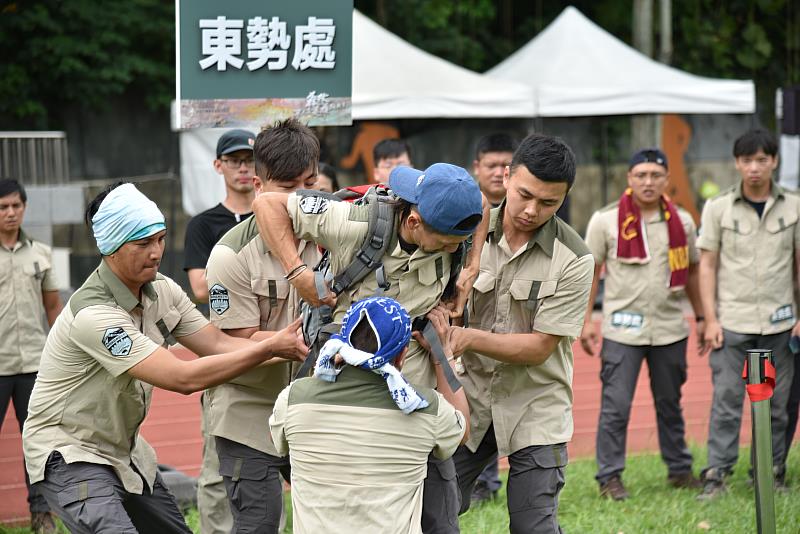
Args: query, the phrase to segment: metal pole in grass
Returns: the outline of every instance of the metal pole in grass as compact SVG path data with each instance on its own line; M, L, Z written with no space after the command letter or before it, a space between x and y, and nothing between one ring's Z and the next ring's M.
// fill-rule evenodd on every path
M774 500L772 444L771 417L771 398L775 383L775 370L772 363L772 352L768 350L747 350L747 359L743 374L747 384L747 392L751 402L752 428L752 442L754 466L754 480L757 527L759 534L774 534L776 530Z

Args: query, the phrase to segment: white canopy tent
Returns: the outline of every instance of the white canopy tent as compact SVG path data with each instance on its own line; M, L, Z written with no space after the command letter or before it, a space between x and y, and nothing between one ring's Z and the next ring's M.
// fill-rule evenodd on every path
M535 114L532 90L525 84L495 80L453 64L417 48L383 28L355 9L353 15L353 58L352 117L357 120L415 118L474 118L531 117ZM194 129L179 132L183 207L188 214L194 215L217 204L225 197L223 180L212 167L217 139L226 129ZM257 132L258 124L251 128Z
M535 115L542 117L566 117L663 113L753 113L755 109L755 89L752 81L712 79L693 75L657 62L635 50L594 23L571 5L565 9L549 26L507 59L488 71L486 75L494 78L524 83L534 89Z
M499 81L458 66L419 49L383 28L355 9L353 15L353 64L352 119L444 118L474 118L529 117L534 115L533 95L529 87L523 84Z

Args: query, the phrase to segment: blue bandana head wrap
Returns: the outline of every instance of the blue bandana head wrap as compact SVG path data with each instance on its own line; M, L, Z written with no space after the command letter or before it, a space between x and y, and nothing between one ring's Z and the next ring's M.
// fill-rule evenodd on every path
M335 381L342 368L335 365L335 355L340 354L347 364L373 371L383 377L392 396L399 408L406 414L428 406L428 402L416 392L392 363L408 344L411 338L411 320L406 310L396 300L386 297L371 297L357 302L351 306L344 318L340 333L334 334L322 348L314 370L315 376L326 381ZM354 348L350 342L353 331L363 321L367 321L376 337L378 348L373 355Z
M92 227L99 251L105 256L113 253L127 242L145 238L165 229L165 219L156 204L139 191L133 184L127 183L117 187L110 192L101 203L98 210L92 218Z

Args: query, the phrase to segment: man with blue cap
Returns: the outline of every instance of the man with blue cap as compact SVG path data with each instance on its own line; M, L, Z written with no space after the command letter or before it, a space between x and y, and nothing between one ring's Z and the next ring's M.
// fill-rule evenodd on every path
M280 260L291 284L304 300L315 305L325 304L333 306L333 323L340 324L351 303L378 293L399 300L413 319L422 318L439 304L450 278L453 253L475 232L475 242L465 267L468 278L478 276L480 252L487 229L488 216L483 216L483 199L477 184L463 168L445 163L436 163L423 171L401 166L394 169L390 177L394 229L381 260L382 267L371 272L359 282L345 288L336 295L328 289L328 295L320 300L314 274L302 261L294 244L295 237L316 243L331 252L330 266L334 273L341 273L356 257L370 230L370 206L335 201L316 192L268 193L257 196L253 206L260 233L273 255ZM425 485L422 527L425 533L459 533L457 514L460 500L453 461L431 457ZM420 344L412 340L405 361L405 373L411 381L430 388L436 385L434 366Z
M372 297L356 302L345 314L340 333L332 336L323 347L312 377L296 380L279 395L269 424L276 447L285 454L290 453L292 472L293 529L295 533L340 532L420 533L427 459L431 451L437 458L448 458L467 437L468 408L463 390L453 393L439 364L435 363L438 393L432 389L410 384L400 371L407 355L412 328L409 314L396 300L386 297ZM451 361L447 309L438 306L428 316L438 333L445 352Z
M230 337L207 322L176 282L157 273L165 245L165 218L156 205L131 184L116 184L91 201L87 213L103 261L71 298L49 333L29 407L29 416L23 431L24 456L31 482L42 492L51 508L73 533L114 532L190 533L175 502L158 473L155 452L137 432L149 408L153 386L187 394L220 384L275 357L303 360L307 348L297 335L299 320L262 342ZM177 342L205 358L183 362L165 348Z

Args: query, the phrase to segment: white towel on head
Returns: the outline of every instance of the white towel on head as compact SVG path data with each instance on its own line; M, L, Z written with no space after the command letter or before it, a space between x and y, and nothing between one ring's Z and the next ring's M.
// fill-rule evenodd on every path
M127 183L114 188L104 199L92 219L92 227L98 248L102 255L108 255L114 252L127 242L148 237L166 228L164 216L156 204L139 191L133 184Z

